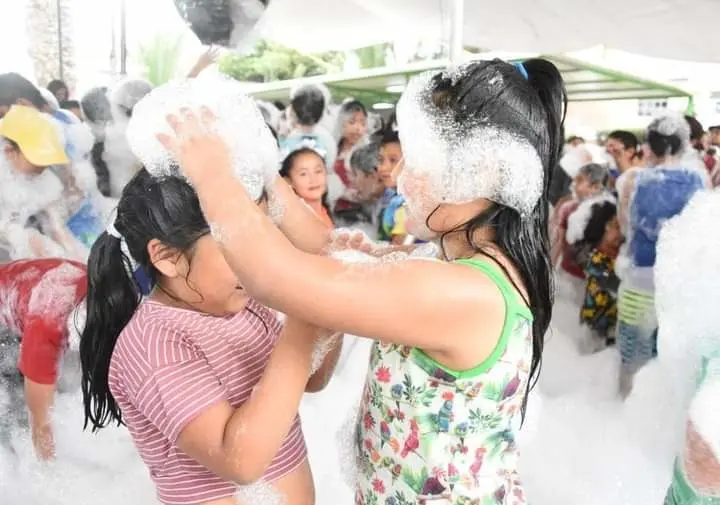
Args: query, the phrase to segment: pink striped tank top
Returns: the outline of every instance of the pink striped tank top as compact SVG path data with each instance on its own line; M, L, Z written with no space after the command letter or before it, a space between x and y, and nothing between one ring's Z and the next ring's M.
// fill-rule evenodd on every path
M269 309L252 300L244 311L232 317L223 318L166 306L152 301L143 302L119 337L110 364L109 387L122 412L124 420L141 457L148 467L160 501L167 505L190 505L232 496L236 491L236 485L222 479L178 449L176 442L183 428L203 411L222 400L227 400L235 408L247 400L261 376L281 330L281 324ZM297 468L306 459L306 449L299 418L297 416L280 450L263 477L266 482L277 480Z

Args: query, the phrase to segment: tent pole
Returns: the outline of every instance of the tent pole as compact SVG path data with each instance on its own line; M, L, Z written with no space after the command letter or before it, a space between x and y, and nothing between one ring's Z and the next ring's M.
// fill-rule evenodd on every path
M464 36L463 32L464 24L464 7L465 0L450 0L451 5L450 12L449 56L452 63L456 64L461 62L463 53L463 42Z
M126 5L125 0L120 0L120 71L121 75L126 75L127 71L127 39L126 16Z

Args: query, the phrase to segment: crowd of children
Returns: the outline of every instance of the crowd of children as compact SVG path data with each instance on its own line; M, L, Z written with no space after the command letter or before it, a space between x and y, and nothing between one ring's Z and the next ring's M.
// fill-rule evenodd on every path
M130 80L109 89L94 89L78 104L60 82L47 87L59 103L51 105L34 85L15 74L0 75L0 350L0 380L20 418L0 415L0 445L12 449L14 429L29 428L36 453L41 460L54 458L51 409L63 361L79 353L86 426L98 431L113 422L126 425L164 505L235 505L238 486L267 482L293 505L314 504L313 480L297 410L304 393L320 391L332 376L346 333L374 340L357 428L357 503L527 503L518 474L514 425L524 418L529 390L537 374L552 309L552 265L578 305L579 319L590 335L580 343L590 353L616 344L623 355L619 391L628 393L634 372L657 353L652 274L662 224L680 213L695 193L711 186L716 166L693 150L693 122L667 115L650 123L642 143L631 132L615 131L606 139L607 164L587 155L553 202L545 190L560 172L565 94L560 72L548 61L537 59L513 65L498 60L473 62L462 72L417 79L394 115L377 119L356 99L340 105L334 129L327 127L331 97L323 87L307 86L293 91L284 112L265 104L267 126L276 135L279 157L277 176L255 200L232 173L225 142L198 126L205 121L228 132L237 119L169 109L172 134L158 137L185 177L155 178L131 152L125 134L137 104L154 96L148 83ZM443 198L416 192L437 171L469 170L455 163L467 141L482 137L493 154L508 147L521 155L507 163L488 164L537 181L538 192L490 186L486 177L470 178L464 188L448 187ZM361 271L327 256L335 227L362 227L388 251L404 251L423 240L439 242L442 261L416 261ZM428 142L448 152L447 166L423 166L425 147L412 140L414 120L434 126ZM492 89L499 79L506 89L500 98ZM78 347L70 343L74 329L82 332ZM583 150L583 139L572 138L572 149ZM79 309L87 321L74 321Z
M580 340L586 351L596 351L618 342L622 364L618 390L625 395L631 390L633 377L637 370L657 353L657 322L654 312L654 295L653 272L656 245L663 223L680 213L696 192L712 186L705 167L695 158L691 141L691 126L698 122L681 116L667 115L654 120L648 127L642 145L634 134L626 131L615 131L608 136L605 145L609 160L606 164L589 163L581 167L573 179L569 195L558 202L551 225L554 231L553 261L557 264L560 282L577 287L569 292L580 306L580 321L589 330L590 338ZM572 148L583 149L581 144Z

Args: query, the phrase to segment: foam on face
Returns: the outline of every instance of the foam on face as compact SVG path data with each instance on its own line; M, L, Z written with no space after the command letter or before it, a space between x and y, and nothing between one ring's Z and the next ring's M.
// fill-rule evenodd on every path
M155 137L157 133L172 133L166 119L167 114L177 114L181 108L190 108L197 113L201 106L207 106L216 117L215 129L229 147L234 172L254 200L259 199L266 184L272 182L277 175L278 161L277 145L254 101L243 93L241 85L231 79L218 76L217 78L175 80L155 89L135 106L127 131L127 137L132 151L142 162L150 173L155 176L181 175L171 156ZM206 170L213 171L215 167L208 166Z
M493 126L490 121L479 118L475 125L457 125L451 116L451 111L441 111L432 104L432 73L426 73L412 78L397 106L397 116L405 163L406 181L410 178L425 179L429 196L436 204L445 203L460 204L483 198L488 199L515 209L523 215L529 214L538 202L542 191L543 169L539 156L533 146L523 139ZM412 190L398 180L398 189L408 200L408 206L413 205ZM463 79L464 66L451 73L451 79Z
M24 225L29 217L46 208L52 203L61 199L63 188L61 181L51 170L46 170L38 175L29 175L21 173L14 169L4 155L0 153L0 222L6 223L11 222L16 222Z

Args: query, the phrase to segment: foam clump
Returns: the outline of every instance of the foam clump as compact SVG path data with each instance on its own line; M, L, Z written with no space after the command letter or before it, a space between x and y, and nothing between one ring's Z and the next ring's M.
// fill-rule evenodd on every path
M566 234L566 239L569 244L575 244L583 240L587 226L592 216L592 210L595 205L602 204L606 202L616 203L616 198L610 193L600 193L602 194L587 199L581 202L575 211L569 216Z
M172 156L157 139L156 134L173 132L166 119L167 114L177 114L181 108L189 108L197 112L201 106L206 106L215 116L214 128L229 147L234 172L253 199L260 199L264 186L276 178L278 166L278 149L274 139L254 101L242 92L242 86L229 78L218 77L199 80L189 79L174 80L153 90L135 106L128 127L127 136L131 149L153 176L160 177L182 174ZM213 171L215 166L206 168Z
M720 230L717 219L720 214L720 191L707 192L703 190L694 196L680 215L664 224L658 243L655 270L656 304L661 332L658 343L660 356L670 354L679 358L688 352L703 353L709 348L720 348L720 316L717 286L720 282L720 259L711 252L720 250Z
M241 504L256 505L283 505L287 503L286 497L272 488L272 486L263 481L259 481L249 485L239 487L236 496Z
M413 203L409 178L426 179L425 189L434 203L465 203L480 198L486 198L515 209L523 215L529 214L537 203L542 191L543 171L541 161L534 147L525 140L505 130L495 127L482 117L470 125L451 116L451 112L438 109L432 102L433 73L425 73L411 79L397 106L397 116L405 163L405 169L398 179L398 191L408 198L408 205ZM461 80L464 66L451 74Z

